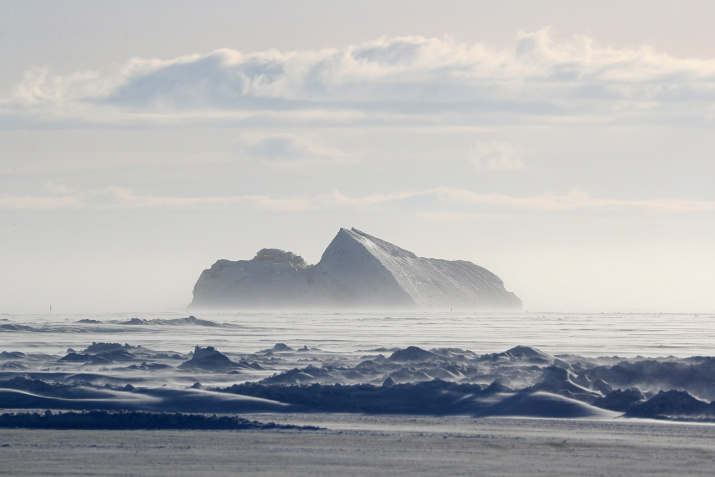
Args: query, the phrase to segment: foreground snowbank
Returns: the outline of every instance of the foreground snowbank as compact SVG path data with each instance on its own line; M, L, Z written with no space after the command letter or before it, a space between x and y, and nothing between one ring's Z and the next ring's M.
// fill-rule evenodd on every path
M278 476L365 475L425 475L493 475L506 476L605 475L642 476L665 475L712 476L715 425L685 425L639 420L607 420L479 419L459 417L443 417L331 414L287 415L262 416L258 419L291 425L317 424L327 429L321 431L248 429L238 430L83 430L2 429L0 440L0 471L16 475L157 475L178 476L254 474Z

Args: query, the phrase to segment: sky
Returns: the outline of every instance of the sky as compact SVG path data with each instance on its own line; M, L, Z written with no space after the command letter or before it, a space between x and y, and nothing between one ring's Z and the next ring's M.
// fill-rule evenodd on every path
M0 1L0 309L4 313L86 313L183 310L201 271L220 259L251 259L261 247L291 250L315 264L340 227L354 227L425 257L470 260L496 273L530 311L715 312L715 56L715 3L707 1L365 1L352 3L324 1Z

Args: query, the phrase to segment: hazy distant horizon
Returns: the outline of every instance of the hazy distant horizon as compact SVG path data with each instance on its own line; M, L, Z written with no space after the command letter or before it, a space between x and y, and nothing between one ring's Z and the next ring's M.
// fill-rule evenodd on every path
M315 263L340 227L354 227L425 257L470 261L497 274L529 311L580 312L715 312L715 246L715 36L711 25L715 4L700 1L666 2L391 2L339 5L321 1L294 2L110 2L29 0L4 4L0 33L4 71L0 78L0 314L76 313L184 310L200 273L219 259L247 260L263 248L281 248Z

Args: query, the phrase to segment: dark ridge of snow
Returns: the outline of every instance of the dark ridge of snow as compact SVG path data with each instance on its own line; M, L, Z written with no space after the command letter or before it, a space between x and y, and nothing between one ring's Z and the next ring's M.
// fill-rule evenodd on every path
M559 367L569 368L571 366L562 360L556 358L549 354L532 347L519 345L512 348L506 351L498 353L490 353L477 357L481 361L506 361L528 363L539 364L544 365L559 364Z
M444 359L460 361L478 358L477 354L471 351L457 348L437 348L429 350L429 351L435 354Z
M490 384L484 391L487 393L493 393L491 394L500 393L512 393L515 391L501 381L501 379L497 379Z
M128 325L153 325L176 326L194 326L217 327L222 327L222 324L209 320L199 319L192 315L191 316L184 318L163 319L159 318L149 320L135 317L128 320L120 321L112 321L113 324Z
M293 351L293 348L290 347L283 343L277 343L273 346L272 351Z
M192 308L292 308L301 307L324 308L419 308L516 309L521 307L521 301L512 293L505 290L502 281L488 270L466 261L452 261L418 257L413 253L358 230L341 228L324 252L319 263L311 266L294 254L274 249L262 249L254 259L238 261L219 260L201 274L193 290Z
M154 388L136 388L130 385L119 388L91 388L80 385L57 384L34 380L22 380L0 382L0 409L36 409L95 410L133 410L175 412L217 412L226 413L249 412L285 412L291 410L288 405L252 397L232 395L198 389L173 389L164 387Z
M600 378L592 382L590 388L604 395L607 395L613 391L613 387L608 383L607 383Z
M532 362L549 363L554 363L556 358L535 348L527 346L523 346L516 346L499 355L518 359L527 360Z
M485 408L476 415L480 417L527 417L550 418L589 418L605 416L614 417L614 413L609 415L610 411L602 410L583 402L547 392L522 391L492 406Z
M139 365L135 365L137 364L130 365L123 369L131 370L154 371L160 371L173 368L171 365L159 363L151 363L147 364L147 362L143 362Z
M392 361L402 362L409 361L421 361L435 358L440 356L432 352L427 351L415 346L411 346L394 352L388 359Z
M138 385L147 381L146 377L136 375L126 376L115 376L110 374L49 371L34 371L12 372L7 371L0 373L0 388L25 389L30 389L8 384L9 383L20 383L24 380L39 382L55 386L65 386L78 389L84 388L89 389L120 389L131 383Z
M186 318L166 319L160 319L148 320L148 323L158 325L165 325L182 326L191 325L196 326L217 327L221 327L221 324L209 320L199 319L192 315Z
M662 391L648 400L629 409L627 416L631 417L652 418L695 418L706 417L711 418L715 417L715 405L695 398L685 391L679 390L670 390L668 391Z
M528 389L532 392L543 391L550 393L555 394L591 404L603 396L599 393L591 390L575 382L576 376L567 370L556 366L549 366L544 369L538 383Z
M203 348L197 345L194 350L192 358L178 366L182 369L199 369L209 371L223 370L241 368L249 368L246 364L235 362L211 346Z
M316 412L360 412L378 414L445 415L472 415L477 417L496 416L516 416L568 418L615 416L615 414L572 399L543 392L523 392L516 394L499 394L497 385L485 389L477 384L455 384L436 379L431 381L405 384L397 384L393 381L387 381L381 386L367 384L345 385L271 386L254 383L239 384L223 389L223 392L254 396L295 405Z
M623 361L612 366L599 366L583 371L583 374L593 380L600 378L611 385L619 388L637 387L644 390L682 389L692 394L711 401L715 399L715 357L701 358L694 364L673 360L657 360L653 359L633 361Z
M11 324L0 324L0 331L39 331L33 327L25 325Z
M266 384L287 385L316 383L325 384L348 384L363 383L380 384L390 377L396 382L403 383L421 381L430 381L435 378L452 382L488 384L499 378L510 386L527 387L538 383L545 367L543 360L533 360L505 355L498 359L493 356L479 356L470 351L455 349L434 349L429 351L414 346L396 350L389 359L381 355L360 357L361 361L356 364L324 361L319 365L286 369L282 363L288 361L296 364L303 360L297 356L298 352L286 352L277 363L272 361L273 349L264 350L249 357L265 365L264 370L277 366L282 369L272 376L261 381ZM598 394L603 388L610 392L607 383L599 382L597 386L584 377L572 376L573 386L582 386L588 389L585 394Z
M278 425L272 422L267 423L241 418L237 416L225 416L179 413L167 413L132 411L99 411L54 413L48 409L44 414L34 413L8 413L0 414L0 428L58 429L117 430L135 430L144 429L148 430L173 429L220 430L275 429L308 430L321 430L315 426Z
M421 370L414 369L409 367L403 367L389 375L393 380L399 383L405 383L424 382L429 381L433 379L433 377Z
M83 352L90 354L94 354L102 352L106 352L133 348L126 344L123 346L119 343L106 343L102 342L98 343L94 342L86 348Z
M5 360L17 360L26 358L28 356L24 353L15 351L16 352L9 352L3 351L1 352L0 353L0 359Z
M456 414L469 414L484 406L475 397L483 391L481 385L448 383L438 380L427 382L378 386L367 384L343 385L328 385L314 384L303 386L276 386L254 383L237 384L222 390L227 393L258 397L303 407L310 411L331 412L360 412L384 414L396 413L403 414L445 415Z
M95 356L91 354L81 354L71 351L66 355L58 360L60 361L67 362L78 362L85 363L94 361Z
M158 354L152 350L139 346L131 346L128 344L122 345L118 343L98 343L94 342L84 350L80 356L85 355L92 355L96 357L108 360L110 362L130 362L154 357ZM178 359L182 358L177 356Z
M122 322L118 322L119 324L134 325L145 325L150 323L147 320L134 317L127 321Z
M16 361L10 361L0 364L0 370L7 370L20 371L29 369L28 366L24 365L23 363Z
M191 388L185 389L172 389L164 387L138 388L131 394L134 401L130 400L123 401L118 409L127 409L152 411L195 412L244 413L253 412L290 412L294 409L288 404L273 401L254 397L238 395L230 395L212 390L196 389Z
M605 409L622 412L627 412L636 405L645 402L646 398L643 392L637 388L630 388L623 390L619 389L611 391L602 398L598 399L594 402L595 406Z
M291 385L311 383L322 377L330 375L327 370L310 366L305 370L301 370L296 368L271 376L260 381L260 383L270 385Z
M315 383L326 384L353 384L357 382L370 382L375 383L384 381L389 376L400 382L429 381L435 377L418 370L410 368L405 368L403 364L391 362L384 360L384 362L364 361L353 367L345 367L334 364L324 363L319 367L310 364L304 368L296 368L282 371L260 381L261 384L282 385L293 385Z
M156 370L160 368L168 368L168 365L161 363L147 363L147 360L163 359L180 360L184 360L187 358L178 354L159 353L141 346L132 346L128 344L94 342L79 354L70 348L65 356L58 360L63 363L81 363L95 365L105 365L113 363L117 363L142 362L141 366L131 366L125 369L143 369Z
M76 384L58 383L31 378L25 375L21 375L10 379L0 381L0 389L9 389L23 391L37 395L67 399L96 399L108 397L112 395L104 390Z
M44 396L25 391L0 388L0 408L5 409L36 409L40 408L51 409L72 409L79 410L102 409L108 410L127 409L126 403L116 399L115 395L96 393L80 389L72 389L68 391L76 396L68 397ZM86 397L77 397L85 391ZM58 394L64 394L59 391Z
M94 356L105 359L111 362L124 362L133 361L137 358L133 354L123 349L118 350L108 351L98 353Z
M460 369L454 366L448 365L441 366L428 367L423 370L425 374L433 378L440 379L446 381L454 382L464 378L464 376Z

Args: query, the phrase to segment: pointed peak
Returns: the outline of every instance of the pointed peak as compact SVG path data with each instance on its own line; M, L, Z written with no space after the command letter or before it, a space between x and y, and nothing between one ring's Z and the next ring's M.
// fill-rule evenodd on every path
M407 250L401 248L391 243L363 232L353 227L351 230L341 229L343 231L355 240L363 245L369 244L369 247L376 247L389 255L395 257L400 257L412 259L417 259L418 257L413 253Z
M353 235L355 235L367 238L373 240L380 240L356 228L352 227L348 232Z
M337 235L335 236L334 241L338 239L351 239L355 240L356 238L356 234L350 229L341 227Z
M353 237L362 237L370 239L380 240L354 227L349 228L341 227L338 233L340 235L341 233Z

